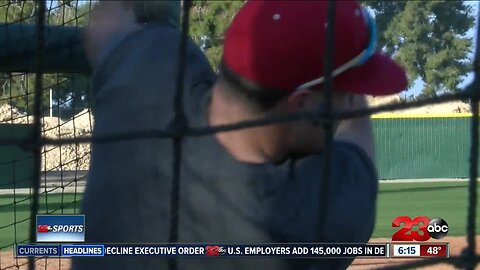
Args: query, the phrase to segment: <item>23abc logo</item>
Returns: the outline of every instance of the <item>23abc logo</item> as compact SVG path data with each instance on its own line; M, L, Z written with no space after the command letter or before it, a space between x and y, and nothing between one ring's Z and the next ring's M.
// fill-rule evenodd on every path
M432 238L437 239L441 239L445 237L448 233L449 229L448 225L446 221L440 218L435 218L430 220L427 216L416 216L413 220L407 216L398 216L392 220L392 227L400 227L392 236L392 241L426 241ZM414 230L412 226L418 226L418 230ZM405 226L401 227L402 222Z

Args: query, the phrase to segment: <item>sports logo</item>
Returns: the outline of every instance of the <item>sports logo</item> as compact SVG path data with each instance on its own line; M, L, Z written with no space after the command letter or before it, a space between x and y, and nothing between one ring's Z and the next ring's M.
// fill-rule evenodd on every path
M432 238L437 239L441 239L445 237L448 233L449 229L448 225L446 221L440 218L435 218L430 220L427 216L418 216L413 219L407 216L398 216L392 220L392 227L400 227L392 236L392 241L426 241ZM419 228L415 230L414 226ZM405 224L402 228L401 224Z
M85 219L84 215L37 215L37 231L36 236L37 242L85 242Z
M45 233L53 230L53 227L48 225L38 225L37 228L37 232L40 233Z
M205 251L205 255L208 256L219 256L224 254L225 252L225 248L216 245L214 246L206 246Z

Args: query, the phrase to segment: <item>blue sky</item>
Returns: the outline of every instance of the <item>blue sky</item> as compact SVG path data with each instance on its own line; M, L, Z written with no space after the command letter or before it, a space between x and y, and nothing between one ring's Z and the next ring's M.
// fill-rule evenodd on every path
M478 21L477 15L478 13L478 1L465 1L468 5L472 6L473 10L473 15L475 16L476 20L475 26L467 32L467 36L469 37L473 37L473 45L472 52L469 56L469 58L473 60L474 56L474 52L473 52L476 44L477 38L476 28ZM420 93L423 87L423 82L421 79L417 79L414 85L410 90L406 91L400 93L401 96L409 96L412 94L416 95ZM472 71L464 80L459 86L463 88L467 85L472 82L474 76Z

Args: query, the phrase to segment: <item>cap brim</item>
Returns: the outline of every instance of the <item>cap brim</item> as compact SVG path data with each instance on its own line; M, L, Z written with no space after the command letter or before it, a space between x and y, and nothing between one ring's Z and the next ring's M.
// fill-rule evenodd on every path
M400 92L407 89L408 85L407 76L405 70L396 63L388 56L377 53L372 56L367 62L362 65L349 70L335 78L335 86L340 90L359 94L378 95L388 95Z

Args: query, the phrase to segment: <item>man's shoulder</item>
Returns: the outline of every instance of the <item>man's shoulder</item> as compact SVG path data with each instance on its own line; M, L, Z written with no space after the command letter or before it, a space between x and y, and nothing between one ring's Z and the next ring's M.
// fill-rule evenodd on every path
M134 48L138 46L141 46L146 43L150 43L162 40L162 44L156 48L157 50L173 48L180 38L181 33L177 29L170 26L154 25L146 25L136 30L128 32L120 32L112 36L104 46L101 51L96 65L96 69L100 69L109 62L111 58L124 56L123 57L129 56L125 52L125 50ZM144 50L137 50L129 52L129 54L146 52Z
M317 196L312 212L320 211L322 201L319 196L326 194L328 199L327 206L327 217L320 217L326 224L322 235L332 237L325 241L352 242L366 242L370 238L373 228L375 217L375 210L378 187L378 177L373 163L363 149L355 144L348 142L336 141L333 145L331 157L331 169L329 175L329 179L325 178L325 172L324 167L326 163L324 154L311 155L301 161L296 169L298 180L307 182L307 187L314 189L313 194ZM324 181L328 181L327 187L328 187L327 193L321 192ZM350 222L353 220L358 222Z
M133 91L128 96L135 94L132 98L138 98L138 94L143 94L151 99L157 95L167 102L173 103L173 96L177 86L177 79L180 67L180 41L182 36L180 31L174 27L159 25L150 25L124 36L119 36L111 40L111 44L107 45L102 53L101 60L96 67L93 82L96 99L100 91L109 92L109 89L128 88L124 91ZM212 85L215 79L215 73L202 51L192 40L188 38L186 51L183 80L185 99L192 95L204 94L204 90L198 91L191 89L205 88L205 85ZM162 108L169 110L169 104L165 103Z
M128 34L120 34L111 39L102 52L96 67L96 76L107 77L114 72L124 72L128 69L130 76L122 76L127 78L132 77L137 78L143 74L153 73L157 74L156 78L161 79L166 79L175 82L177 70L179 69L181 32L177 29L173 27L153 24L144 26L140 29ZM185 78L190 80L208 77L212 77L214 73L208 61L202 51L191 39L187 39L185 72Z
M346 173L352 171L356 172L357 174L362 173L369 177L373 176L376 177L376 170L372 161L361 147L353 143L342 141L334 141L332 147L332 151L330 156L333 174L340 173ZM316 154L310 155L302 159L300 159L298 163L305 173L322 175L323 171L323 166L327 157L325 153L318 153ZM322 167L318 165L322 163Z
M328 181L329 192L334 192L341 197L348 197L351 190L359 186L363 188L357 192L363 192L366 197L370 194L376 194L378 187L378 178L376 168L371 160L362 148L352 143L339 141L335 141L332 148L332 152L330 156L330 163L326 162L326 155L323 153L311 155L298 161L295 169L295 173L297 178L307 182L311 185L315 186L324 181ZM331 164L328 178L326 178L325 169L327 164Z

